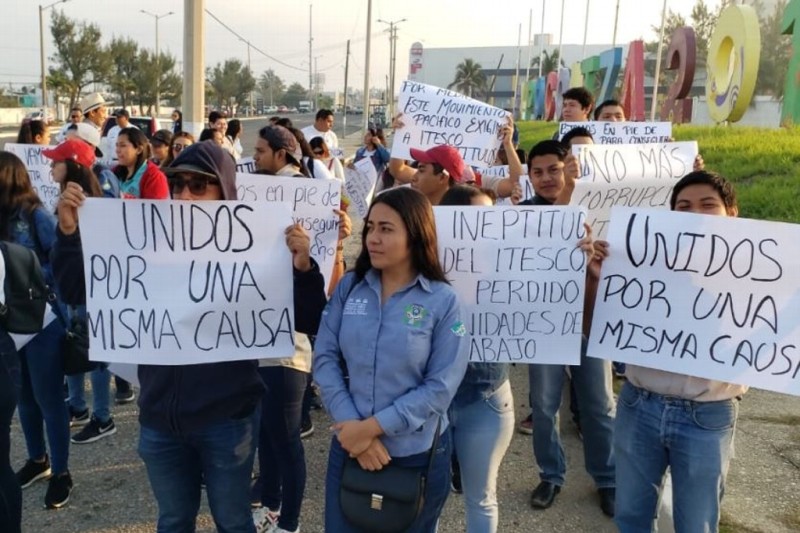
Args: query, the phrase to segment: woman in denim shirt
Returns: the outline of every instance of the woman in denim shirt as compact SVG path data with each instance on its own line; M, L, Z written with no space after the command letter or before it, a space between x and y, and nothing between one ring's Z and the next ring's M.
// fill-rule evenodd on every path
M435 431L439 428L440 436L428 478L423 509L409 531L433 532L449 492L451 447L448 426L447 410L466 370L468 340L462 309L453 290L447 283L438 260L436 236L432 208L422 194L409 188L398 188L379 195L371 205L362 236L362 251L356 263L355 271L347 274L339 284L324 313L315 347L314 374L326 406L335 422L326 480L325 530L340 533L357 531L342 514L339 495L343 466L348 456L356 458L363 470L380 470L391 461L393 465L423 469L427 468ZM350 383L346 382L342 363L346 366Z
M463 487L466 510L466 532L471 533L492 533L497 530L499 516L496 489L499 467L511 441L514 427L513 399L509 379L509 365L501 363L469 363L466 373L449 410L454 448L453 463L453 489L459 491ZM455 185L448 190L439 205L459 205L490 206L494 203L491 197L481 190L469 186Z
M21 388L19 404L19 415L27 446L28 460L23 468L16 473L22 489L41 479L50 479L44 502L47 508L57 508L67 504L73 483L68 469L69 441L69 420L63 396L63 369L61 344L66 332L62 320L54 320L19 351L21 367ZM0 238L22 245L34 251L42 265L48 285L54 286L49 260L49 253L55 239L55 218L44 207L32 186L24 165L14 154L0 151ZM50 450L48 457L45 441L45 427Z

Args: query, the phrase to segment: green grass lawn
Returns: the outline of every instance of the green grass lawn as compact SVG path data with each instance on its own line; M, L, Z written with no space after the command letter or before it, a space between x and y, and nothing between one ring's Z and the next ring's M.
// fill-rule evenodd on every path
M676 141L697 140L707 169L721 174L735 183L740 206L740 217L800 223L800 128L784 129L771 129L740 127L675 125L672 130ZM551 138L557 127L557 122L529 122L519 122L521 148L527 151L538 141Z

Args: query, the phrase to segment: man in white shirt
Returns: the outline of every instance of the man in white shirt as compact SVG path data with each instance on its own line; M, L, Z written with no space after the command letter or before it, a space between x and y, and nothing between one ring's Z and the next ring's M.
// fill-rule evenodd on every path
M130 127L129 116L129 112L125 109L120 109L113 114L116 118L116 125L109 130L106 139L106 146L111 153L114 153L114 151L119 134L122 129Z
M334 122L334 115L332 111L328 109L320 109L317 113L315 119L315 123L302 129L307 142L316 137L322 137L332 154L334 154L339 151L338 138L333 130Z

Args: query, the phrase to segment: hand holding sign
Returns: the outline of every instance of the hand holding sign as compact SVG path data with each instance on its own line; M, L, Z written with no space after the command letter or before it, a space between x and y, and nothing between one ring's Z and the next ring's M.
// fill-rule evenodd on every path
M300 224L296 223L285 229L286 243L292 255L293 267L300 272L308 272L312 267L310 256L310 240L308 235Z
M82 206L85 199L84 193L80 185L75 182L68 182L63 193L61 194L59 202L57 206L58 222L58 226L64 235L72 235L77 230L78 224L78 209Z

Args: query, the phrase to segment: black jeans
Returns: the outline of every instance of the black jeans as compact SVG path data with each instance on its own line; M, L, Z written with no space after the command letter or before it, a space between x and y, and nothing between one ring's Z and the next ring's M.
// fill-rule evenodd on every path
M13 415L19 398L21 379L19 358L11 339L6 332L0 332L0 531L7 533L19 533L21 529L21 489L10 463L10 427Z
M307 381L307 373L284 367L259 367L259 372L267 388L263 401L260 434L258 450L262 491L262 504L273 510L280 508L281 513L278 526L290 532L298 528L301 507L306 481L306 467L304 449L300 436L302 403Z

